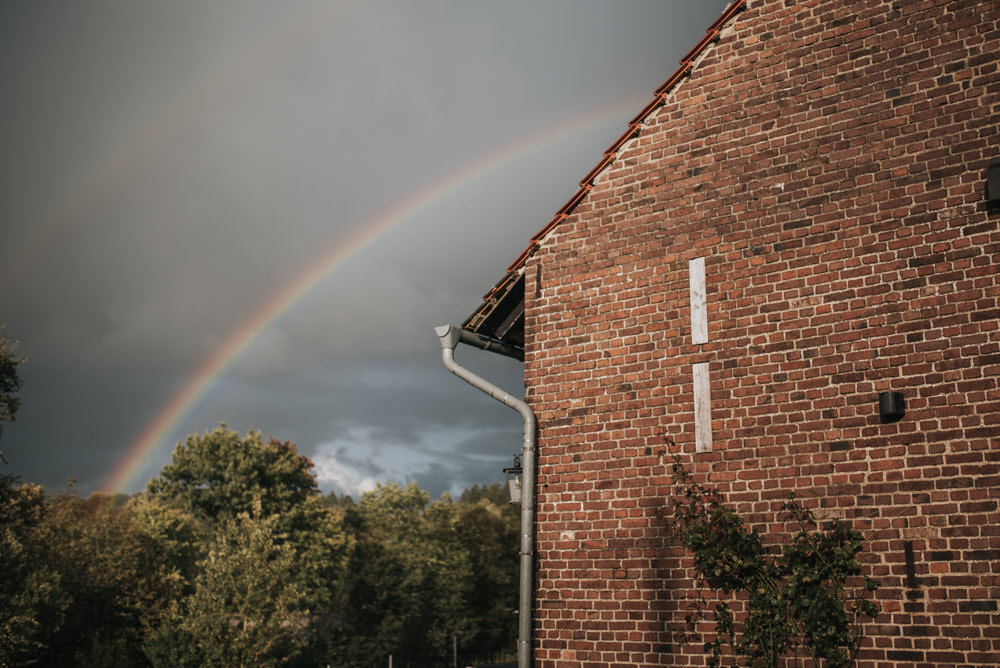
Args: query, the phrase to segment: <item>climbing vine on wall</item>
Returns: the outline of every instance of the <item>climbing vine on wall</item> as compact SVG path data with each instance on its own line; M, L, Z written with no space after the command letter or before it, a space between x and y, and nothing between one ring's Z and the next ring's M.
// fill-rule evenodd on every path
M688 637L696 637L699 623L706 620L714 622L714 633L707 635L703 645L713 668L730 656L733 665L760 668L777 667L780 657L803 651L815 666L841 668L854 664L863 636L863 623L877 616L878 608L871 598L880 583L862 574L856 557L863 547L863 535L837 519L821 527L812 512L790 495L781 509L785 519L799 528L789 541L769 548L756 530L749 529L741 516L725 503L721 493L695 481L676 454L673 467L675 491L672 507L665 514L672 516L671 528L692 555L700 584L743 604L732 608L720 595L712 608L702 594L688 618Z

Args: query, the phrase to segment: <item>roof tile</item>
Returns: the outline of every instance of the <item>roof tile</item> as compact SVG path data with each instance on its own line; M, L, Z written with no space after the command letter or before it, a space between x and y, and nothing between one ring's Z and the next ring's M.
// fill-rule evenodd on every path
M580 186L588 185L592 185L599 173L608 165L613 162L616 156L613 152L609 154L605 154L603 158L579 183Z

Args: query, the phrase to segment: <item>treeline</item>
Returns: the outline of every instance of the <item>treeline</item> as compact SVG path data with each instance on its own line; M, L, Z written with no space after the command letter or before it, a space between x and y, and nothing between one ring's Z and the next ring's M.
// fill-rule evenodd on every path
M318 492L311 461L290 444L249 432L245 437L223 426L207 434L188 437L143 494L81 498L71 492L54 494L5 474L0 480L0 666L385 666L391 654L396 666L451 666L456 651L462 664L515 649L519 518L499 484L469 489L456 500L445 495L436 501L416 485L382 485L357 500Z

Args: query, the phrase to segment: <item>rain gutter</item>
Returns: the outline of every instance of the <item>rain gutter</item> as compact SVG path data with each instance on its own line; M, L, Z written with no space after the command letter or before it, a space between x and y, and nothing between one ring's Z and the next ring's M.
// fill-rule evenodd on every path
M454 351L459 342L523 361L523 351L512 346L451 325L444 325L434 328L441 342L443 363L448 370L481 391L520 413L524 422L521 461L523 470L522 485L520 547L520 586L519 595L518 668L531 668L532 664L533 557L534 545L536 420L534 413L525 401L511 395L492 383L458 364L454 358Z

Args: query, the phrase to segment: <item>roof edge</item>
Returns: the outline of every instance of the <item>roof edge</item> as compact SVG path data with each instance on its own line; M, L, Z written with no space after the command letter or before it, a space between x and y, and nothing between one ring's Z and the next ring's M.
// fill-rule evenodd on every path
M690 75L695 61L709 45L719 39L722 27L734 16L746 7L747 0L734 0L706 31L706 35L681 59L678 69L662 84L656 89L652 101L628 123L625 131L603 154L602 160L579 183L579 190L545 227L531 239L531 243L507 269L508 273L520 269L529 257L533 255L543 237L568 216L590 191L596 179L603 170L614 161L619 150L638 133L642 124L665 102L668 95L683 78Z
M618 151L639 132L641 126L651 114L664 104L668 95L684 77L690 75L695 61L709 45L720 38L721 29L739 12L745 8L748 0L733 0L724 11L708 28L705 35L680 61L680 66L668 79L655 90L653 99L628 123L625 132L604 152L601 160L579 183L579 189L543 228L532 237L529 244L508 267L504 276L484 295L483 302L461 327L475 332L522 276L526 262L539 248L543 239L572 213L578 204L584 200L591 190L597 177L617 158Z

